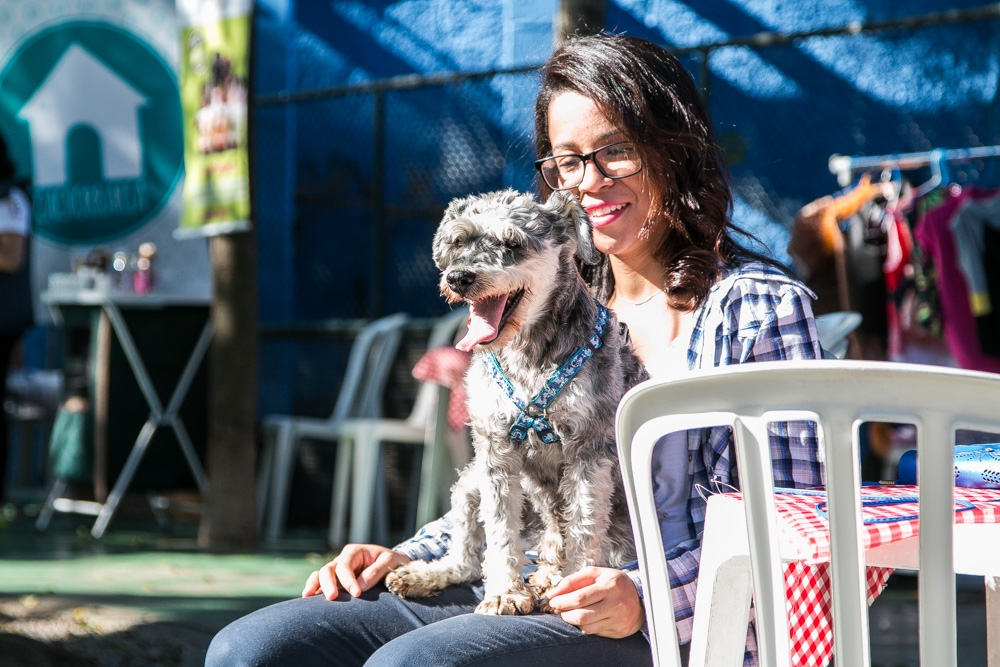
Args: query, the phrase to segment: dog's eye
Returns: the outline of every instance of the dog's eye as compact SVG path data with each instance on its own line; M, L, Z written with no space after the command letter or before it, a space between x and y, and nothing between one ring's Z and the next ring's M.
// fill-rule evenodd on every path
M453 238L450 242L450 244L453 248L460 249L464 247L465 243L464 239L460 238Z
M515 250L521 247L521 241L516 238L506 238L504 242L505 247L511 250Z

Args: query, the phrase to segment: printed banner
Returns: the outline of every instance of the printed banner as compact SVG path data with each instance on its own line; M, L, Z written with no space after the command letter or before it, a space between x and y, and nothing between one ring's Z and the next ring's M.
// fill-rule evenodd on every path
M180 30L180 90L184 129L184 156L186 175L183 191L183 209L179 226L175 233L176 237L206 236L247 230L250 223L249 167L247 147L247 94L249 78L249 49L252 20L252 0L176 0Z
M178 54L175 0L70 0L26 3L21 0L0 0L0 127L20 176L32 180L32 266L37 322L51 322L48 311L37 297L47 289L51 273L67 273L85 260L117 254L136 255L139 246L147 242L156 246L156 290L161 293L206 298L211 296L211 272L206 244L179 241L174 237L181 211L180 185L184 177L182 117L177 80Z

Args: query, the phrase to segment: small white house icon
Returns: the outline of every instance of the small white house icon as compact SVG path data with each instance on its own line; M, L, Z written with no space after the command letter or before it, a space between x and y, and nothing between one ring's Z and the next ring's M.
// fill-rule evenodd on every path
M103 175L106 180L138 178L142 173L142 146L138 124L138 109L148 102L146 98L79 44L74 43L66 51L19 113L19 118L28 121L33 161L33 182L38 187L60 186L67 183L67 138L73 128L83 125L92 128L100 139Z

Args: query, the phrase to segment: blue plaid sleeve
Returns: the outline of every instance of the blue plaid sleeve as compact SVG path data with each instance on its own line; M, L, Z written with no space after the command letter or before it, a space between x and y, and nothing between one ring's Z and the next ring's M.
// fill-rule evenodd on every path
M395 546L392 550L404 553L413 560L421 560L428 561L443 557L447 552L450 543L452 527L452 522L449 513L442 517L425 525L411 538Z

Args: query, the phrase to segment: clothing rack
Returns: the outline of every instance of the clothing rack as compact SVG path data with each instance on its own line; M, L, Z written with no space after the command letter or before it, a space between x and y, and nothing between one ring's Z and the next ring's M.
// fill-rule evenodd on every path
M835 154L828 159L829 172L836 175L839 186L844 187L852 184L854 172L880 168L895 167L902 170L930 166L932 170L932 180L937 179L936 186L943 178L945 163L967 161L989 157L1000 156L1000 146L985 146L965 149L935 149L930 151L877 156L846 156Z

